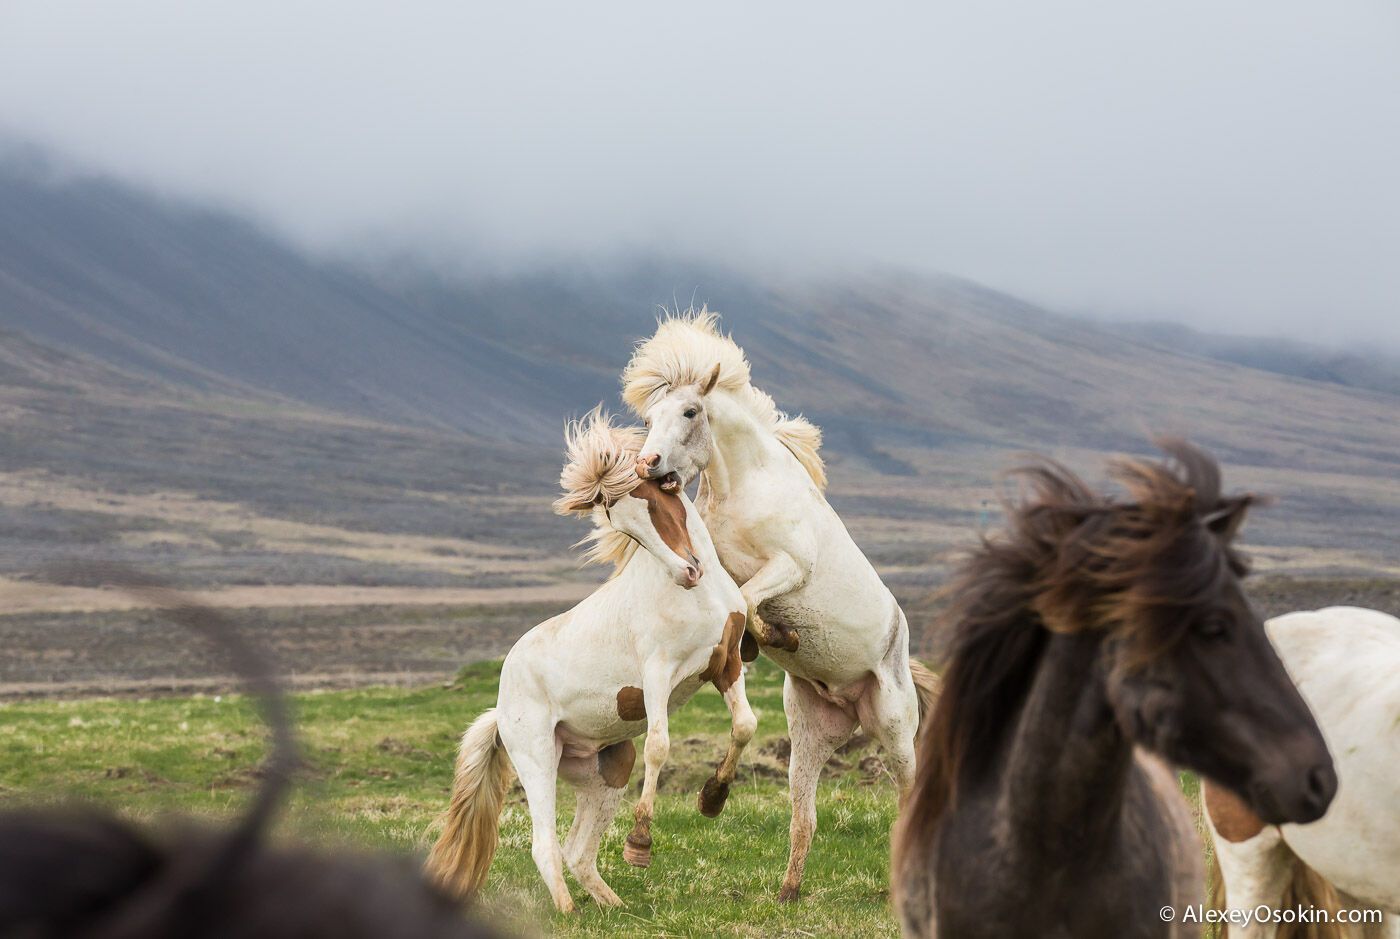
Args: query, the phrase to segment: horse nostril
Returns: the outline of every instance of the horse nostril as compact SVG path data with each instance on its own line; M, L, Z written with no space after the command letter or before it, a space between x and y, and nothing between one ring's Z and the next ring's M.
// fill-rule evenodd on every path
M641 456L641 462L649 468L654 469L659 465L661 457L659 453L654 453Z
M1305 791L1305 797L1314 810L1320 810L1328 804L1335 793L1334 775L1330 767L1320 764L1311 768L1307 773Z

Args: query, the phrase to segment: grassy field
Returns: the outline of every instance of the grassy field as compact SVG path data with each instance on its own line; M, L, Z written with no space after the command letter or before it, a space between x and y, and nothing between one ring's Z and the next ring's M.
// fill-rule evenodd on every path
M663 776L652 868L636 870L620 860L628 809L610 829L599 858L603 875L628 905L619 911L599 910L576 888L581 911L568 917L554 914L529 855L529 822L518 786L503 817L501 844L484 899L486 910L522 931L573 936L756 936L895 935L888 911L888 834L895 812L894 792L873 745L853 747L834 758L819 796L820 831L808 865L802 902L780 905L775 900L786 859L788 813L784 772L786 758L780 672L761 660L748 688L760 725L725 813L707 820L694 809L694 795L722 752L729 719L719 695L707 687L672 720L673 761ZM263 731L248 700L238 696L10 701L0 704L0 796L7 805L77 799L118 807L132 817L153 821L174 810L217 819L235 815L257 783L256 767L263 753ZM371 689L300 694L294 698L308 765L283 827L286 834L323 843L402 852L422 852L432 820L446 803L456 738L472 716L494 703L498 663L482 663L465 669L451 687ZM564 785L561 837L573 808Z

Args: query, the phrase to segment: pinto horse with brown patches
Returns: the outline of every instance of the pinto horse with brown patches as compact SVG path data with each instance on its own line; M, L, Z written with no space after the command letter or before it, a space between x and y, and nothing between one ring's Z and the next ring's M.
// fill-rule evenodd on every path
M590 558L615 563L615 575L576 607L533 628L515 644L503 663L497 707L478 718L463 735L445 827L429 858L429 872L452 892L465 895L483 883L496 846L499 818L513 767L525 790L533 822L533 856L559 910L574 908L563 874L565 864L598 904L617 907L622 902L597 872L596 859L600 839L616 813L636 757L632 739L645 731L643 786L623 856L634 866L650 865L652 821L659 773L669 753L668 713L688 701L703 683L713 683L723 696L732 717L729 751L698 797L701 811L711 817L721 812L742 751L757 727L746 697L742 664L743 595L718 562L712 540L677 479L643 480L634 472L641 432L615 427L597 410L570 428L558 512L587 515L596 522ZM556 777L568 780L578 791L575 819L562 849L556 837Z
M1252 499L1222 496L1218 468L1209 455L1182 442L1168 441L1166 465L1125 459L1114 466L1129 495L1125 501L1098 496L1065 468L1049 463L1022 471L1030 490L1023 503L1008 506L1008 533L981 545L953 584L953 642L940 701L920 744L919 777L896 828L892 875L904 935L955 937L1162 937L1200 934L1200 925L1183 921L1185 905L1201 902L1202 879L1200 838L1170 765L1186 766L1234 794L1269 823L1312 821L1326 812L1336 790L1336 776L1324 739L1240 589L1246 566L1230 544Z

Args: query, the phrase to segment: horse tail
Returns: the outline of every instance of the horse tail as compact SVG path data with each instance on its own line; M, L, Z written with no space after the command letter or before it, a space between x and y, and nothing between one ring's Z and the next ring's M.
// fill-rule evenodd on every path
M910 658L910 668L918 701L918 714L919 726L921 730L928 714L931 714L936 705L941 688L941 678L919 660Z
M1324 878L1294 854L1291 875L1280 902L1280 909L1313 909L1327 912L1326 923L1281 923L1277 935L1277 939L1345 939L1349 934L1348 930L1337 921L1342 904L1335 888Z
M1289 879L1278 902L1278 910L1313 909L1326 912L1328 922L1280 922L1275 939L1345 939L1349 934L1344 926L1338 922L1338 913L1342 905L1336 889L1324 878L1290 851L1291 869ZM1226 886L1217 861L1212 858L1210 874L1210 905L1217 911L1227 910ZM1215 939L1229 939L1229 924L1221 923Z
M429 877L454 896L464 897L476 891L485 880L498 843L499 821L505 798L514 774L498 733L498 719L494 708L488 710L472 723L463 735L457 759L451 800L443 819L443 831L429 854L425 867Z

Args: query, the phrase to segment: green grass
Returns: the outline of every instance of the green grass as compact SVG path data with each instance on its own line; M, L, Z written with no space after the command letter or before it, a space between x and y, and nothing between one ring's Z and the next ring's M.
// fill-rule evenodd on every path
M694 795L721 755L728 732L728 715L718 694L708 687L671 719L673 756L658 805L652 867L634 870L620 859L630 814L625 805L600 851L600 871L628 905L622 910L600 910L575 886L579 913L556 915L529 856L529 815L517 787L503 816L501 842L483 900L486 910L526 931L572 936L875 936L896 934L888 907L888 836L895 812L894 788L873 763L859 764L873 750L844 757L845 772L834 773L820 787L818 836L808 863L802 901L781 905L775 901L786 860L788 809L782 759L772 745L787 732L781 704L781 672L762 660L749 681L749 695L760 725L724 814L708 820L695 810ZM153 820L173 812L223 819L237 814L257 784L256 767L263 754L263 729L249 701L241 696L145 699L34 700L0 703L0 796L10 805L78 799L114 806L136 819ZM452 688L354 690L296 695L294 701L308 766L282 826L285 833L328 845L422 853L431 823L446 802L457 738L471 718L494 703L499 662L465 668ZM561 784L560 836L572 815L572 799L567 784ZM637 772L627 802L635 800Z
M600 872L628 905L620 910L599 909L572 883L578 913L556 914L530 857L530 822L522 792L514 788L502 817L501 842L482 901L485 912L521 932L576 936L895 936L888 900L888 837L895 814L894 787L867 750L837 756L819 790L819 832L809 859L801 902L780 905L775 900L786 862L788 811L784 757L774 746L787 734L781 701L781 671L761 658L749 677L748 693L760 724L723 815L711 821L697 813L694 796L724 751L729 723L722 699L708 686L671 719L672 758L662 776L651 868L641 871L622 862L621 851L640 780L640 759L625 804L600 849ZM141 821L156 820L175 812L222 820L237 815L256 785L265 732L250 701L240 695L0 702L0 797L9 805L81 800L112 806ZM447 800L457 739L470 720L495 702L499 661L465 667L452 686L410 690L385 688L300 694L293 699L307 764L282 826L283 834L337 847L422 854L430 840L428 830ZM572 816L572 791L561 782L560 838ZM1182 774L1182 788L1194 805L1198 788L1194 776Z

